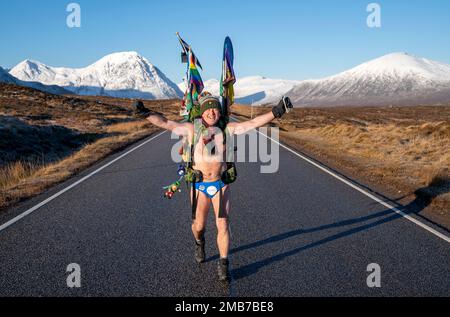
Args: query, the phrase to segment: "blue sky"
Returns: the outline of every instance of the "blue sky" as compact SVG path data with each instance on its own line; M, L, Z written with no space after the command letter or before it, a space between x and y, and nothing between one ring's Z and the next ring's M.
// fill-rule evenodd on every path
M83 67L112 52L136 50L146 57L175 82L180 82L185 68L179 62L180 49L174 32L179 31L186 41L192 45L204 67L203 79L219 78L223 43L226 34L231 37L235 47L236 63L235 68L238 76L261 75L274 78L295 79L319 78L339 72L366 61L391 52L404 51L450 64L450 0L398 0L376 1L350 0L229 0L225 1L123 0L16 0L0 2L0 65L9 69L27 57L54 66ZM382 28L374 29L366 26L367 15L366 8L371 1L381 4ZM81 5L81 28L70 29L66 25L66 7L72 1Z

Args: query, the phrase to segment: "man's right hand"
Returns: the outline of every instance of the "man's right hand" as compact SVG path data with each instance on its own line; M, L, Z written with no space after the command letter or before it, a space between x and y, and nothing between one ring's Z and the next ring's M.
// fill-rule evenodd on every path
M145 107L142 101L138 101L134 103L134 115L136 118L145 119L149 117L151 115L160 115L162 114L152 111Z

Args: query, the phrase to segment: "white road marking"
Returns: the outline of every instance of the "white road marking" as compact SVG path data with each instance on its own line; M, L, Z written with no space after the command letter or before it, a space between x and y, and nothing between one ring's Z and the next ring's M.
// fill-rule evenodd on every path
M286 146L274 139L257 130L257 132L265 137L275 143L297 156L330 175L363 194L368 197L391 210L424 229L447 242L450 243L450 237L447 236L434 229L418 220L406 214L402 211L386 202L382 201L382 200L363 189L333 172L318 164L310 159Z
M57 193L31 208L12 219L0 226L0 232L4 230L40 208L53 200L68 191L82 183L93 176L126 156L162 135L168 131L164 131L135 147L108 163L84 177L62 190Z

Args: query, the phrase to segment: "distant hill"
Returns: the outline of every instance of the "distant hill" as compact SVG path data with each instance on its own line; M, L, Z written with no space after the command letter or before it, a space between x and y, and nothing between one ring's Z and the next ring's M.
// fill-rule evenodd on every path
M25 87L36 89L45 92L58 95L71 94L71 92L60 87L55 85L45 85L37 82L27 81L23 81L16 78L9 73L5 70L0 67L0 82L5 83L14 84Z

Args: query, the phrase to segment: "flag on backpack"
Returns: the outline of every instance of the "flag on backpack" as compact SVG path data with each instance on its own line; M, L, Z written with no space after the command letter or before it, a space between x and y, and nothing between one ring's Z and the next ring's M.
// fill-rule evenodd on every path
M177 36L182 47L184 53L187 54L191 51L191 46L187 43L180 37L179 33L176 33ZM196 60L196 65L202 70L203 70L202 66L200 62L196 57L194 53L192 52Z
M197 68L197 58L193 53L191 49L189 51L189 58L188 83L186 101L185 105L188 112L190 112L194 106L198 103L198 97L204 89L204 85L200 74Z
M229 108L234 102L234 85L236 81L236 78L233 67L234 59L234 55L233 46L230 38L226 37L224 45L223 59L222 66L222 76L220 86L220 92L222 99L222 115L228 118L229 112Z

